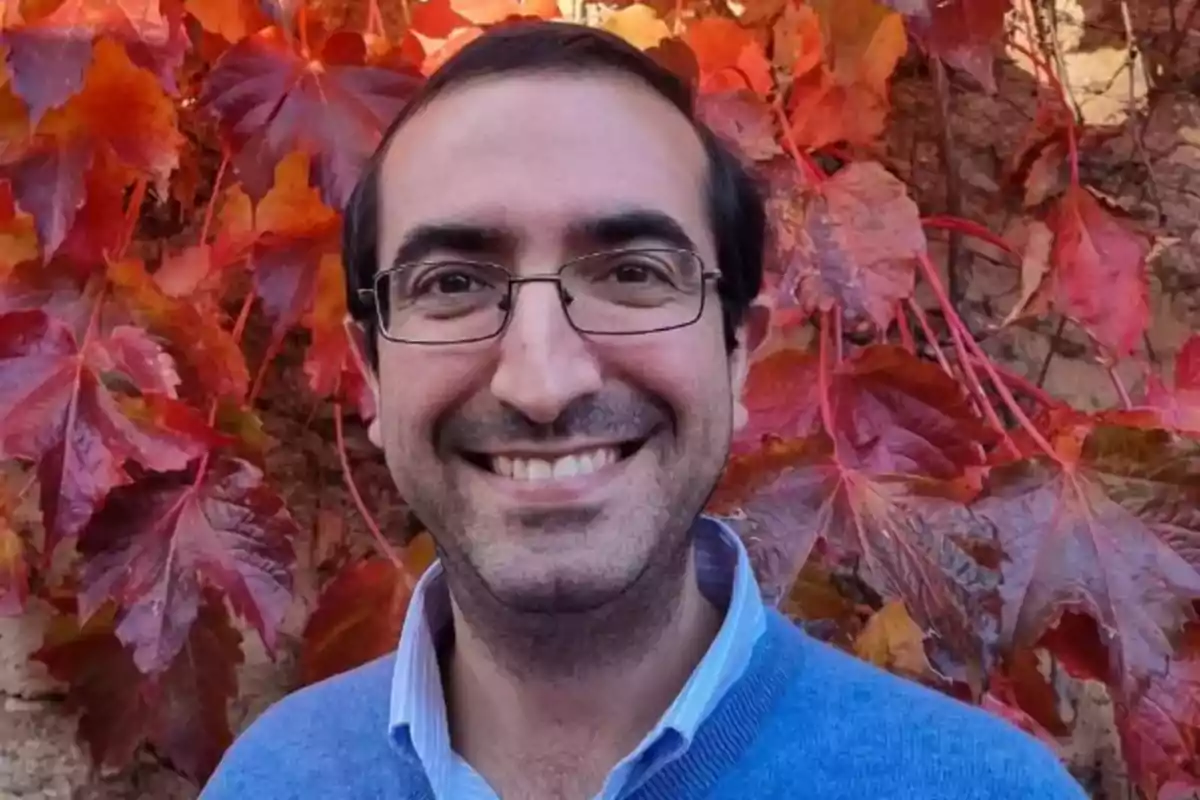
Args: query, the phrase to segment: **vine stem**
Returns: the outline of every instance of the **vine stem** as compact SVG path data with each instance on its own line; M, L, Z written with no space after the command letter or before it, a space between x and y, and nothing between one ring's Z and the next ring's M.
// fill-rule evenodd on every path
M1044 71L1052 87L1057 93L1065 108L1069 108L1068 96L1065 87L1060 78L1045 60L1030 48L1010 40L1009 45L1015 50L1023 54L1033 62L1035 70L1040 69ZM1066 130L1068 141L1068 152L1072 185L1078 185L1080 180L1076 120L1073 113L1068 113Z
M777 95L772 106L783 135L785 147L805 178L806 182L819 186L826 178L823 171L810 156L800 150L796 143L786 114L783 109L781 99Z
M1004 239L978 223L957 217L942 215L921 218L921 224L925 227L947 230L966 234L994 245L1015 258L1020 257L1015 249Z
M834 420L829 386L830 312L823 310L820 314L818 330L819 342L819 370L818 375L820 408L823 424L832 442L834 453L834 459L837 463L841 463L838 453L838 438L835 433Z
M223 156L213 183L209 201L207 205L200 235L199 242L202 245L206 243L211 229L211 224L214 217L216 204L219 193L230 159L228 152L223 152Z
M343 420L343 411L341 402L334 402L334 417L336 445L345 483L355 505L381 553L390 560L403 575L410 594L413 587L412 576L403 561L384 536L378 525L370 513L353 478L346 449Z
M920 254L918 261L939 302L946 313L946 318L957 349L967 372L972 372L967 354L968 347L978 358L979 364L987 373L997 392L1023 429L1045 454L1067 471L1070 467L1023 411L1005 382L1000 378L988 357L978 345L960 318L950 305L936 270L926 254Z
M131 244L144 199L147 186L146 178L138 178L131 195L125 215L125 226L122 232L121 243L116 260L123 258Z
M936 359L946 374L953 376L953 371L923 309L910 298L907 302L932 349Z
M1116 371L1115 365L1107 365L1107 371L1116 391L1125 410L1132 410L1134 406L1130 395L1122 380Z
M1051 395L1032 381L1019 374L998 365L992 365L998 374L1010 385L1041 404L1050 407L1061 405L1061 401ZM982 361L978 356L972 355L971 362L978 366L982 367Z
M903 347L911 353L915 355L917 351L914 337L905 310L903 303L898 301L895 308L895 315L900 337Z
M379 7L378 0L368 0L368 13L367 26L368 32L382 37L386 37L386 29L383 23L382 15Z

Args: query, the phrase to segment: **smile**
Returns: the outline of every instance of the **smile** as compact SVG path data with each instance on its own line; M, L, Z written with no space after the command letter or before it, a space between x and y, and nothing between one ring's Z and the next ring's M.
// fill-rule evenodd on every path
M576 451L552 454L510 453L506 454L464 453L464 458L475 466L502 477L518 481L534 483L548 481L560 481L594 474L627 459L639 450L646 440L640 440L612 445L583 448Z

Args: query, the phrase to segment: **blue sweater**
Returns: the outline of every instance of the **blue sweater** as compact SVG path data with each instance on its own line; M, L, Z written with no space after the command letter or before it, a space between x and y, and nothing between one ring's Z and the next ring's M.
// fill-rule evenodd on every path
M1045 746L999 718L878 669L810 637L775 610L768 609L768 629L759 641L747 671L699 730L690 749L635 791L630 800L748 800L885 800L1086 800L1086 795ZM343 798L361 800L431 800L429 784L414 753L397 748L387 737L390 684L394 657L388 656L290 695L259 717L231 747L201 795L201 800L283 800L287 798Z

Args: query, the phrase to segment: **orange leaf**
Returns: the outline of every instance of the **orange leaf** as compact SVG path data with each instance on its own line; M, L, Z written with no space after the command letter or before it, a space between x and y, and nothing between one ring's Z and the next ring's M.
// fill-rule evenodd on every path
M472 24L483 26L491 25L513 17L520 18L524 17L531 18L552 19L561 16L557 4L554 0L450 0L450 4L454 11Z
M163 13L159 3L142 0L66 0L51 12L6 32L4 37L10 49L9 59L15 91L28 103L32 120L36 124L48 110L60 107L78 91L94 55L92 40L120 42L138 68L149 72L165 90L176 93L175 73L182 63L188 40L179 13ZM120 120L122 114L109 115Z
M924 649L925 634L909 615L902 601L893 601L886 604L869 619L854 643L855 652L861 658L875 665L914 678L932 677L933 671Z
M313 391L320 397L335 397L349 401L357 408L361 417L368 419L374 416L374 399L353 355L345 322L347 315L344 274L339 254L329 253L320 260L315 279L314 298L307 322L311 335L311 343L305 357L304 370Z
M772 110L761 97L746 89L701 94L697 101L698 115L717 135L721 137L745 159L751 161L765 161L782 154L783 150L775 139L775 122Z
M633 3L624 8L613 12L604 20L602 28L621 37L640 49L647 50L655 46L671 35L671 31L655 9L642 3Z
M1129 355L1138 347L1149 322L1149 314L1146 259L1150 251L1150 241L1104 208L1090 192L1078 185L1072 185L1051 211L1047 223L1054 233L1050 293L1056 309L1082 326L1099 343L1118 357Z
M206 30L219 35L231 42L236 42L260 29L269 23L269 19L263 12L257 0L184 0L184 7Z
M871 0L838 0L815 0L811 4L820 20L824 57L822 64L797 77L793 85L788 109L797 145L817 148L842 140L855 144L872 144L884 130L889 107L888 90L891 74L908 47L900 15ZM811 33L802 27L805 45L811 47ZM801 17L799 25L812 25Z
M685 31L684 40L695 53L700 73L700 89L703 93L727 90L749 89L763 96L769 94L773 85L770 68L761 43L753 32L724 17L706 17L691 22Z
M13 524L12 517L15 512L9 490L5 483L0 483L0 617L13 616L22 612L28 595L29 579L26 561L24 540Z

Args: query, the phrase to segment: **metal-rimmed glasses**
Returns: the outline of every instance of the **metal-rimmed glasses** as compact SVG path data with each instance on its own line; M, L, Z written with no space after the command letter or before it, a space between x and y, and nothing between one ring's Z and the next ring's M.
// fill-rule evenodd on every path
M388 341L413 344L463 344L491 339L503 332L511 315L517 283L555 282L566 317L577 332L594 335L639 335L676 329L696 323L704 312L707 280L720 277L720 272L706 270L700 257L690 250L670 248L631 248L589 254L566 262L553 274L520 276L497 264L463 259L442 259L399 264L375 274L372 288L358 290L359 297L375 306L381 333Z

